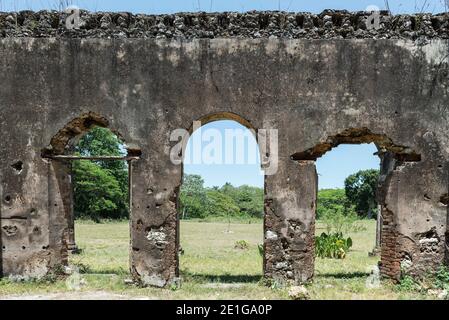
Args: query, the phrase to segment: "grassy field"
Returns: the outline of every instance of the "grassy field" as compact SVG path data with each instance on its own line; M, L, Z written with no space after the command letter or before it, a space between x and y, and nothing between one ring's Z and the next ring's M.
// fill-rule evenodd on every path
M77 244L83 253L71 256L71 263L88 267L87 272L81 274L82 286L79 291L69 289L65 280L29 282L13 282L7 279L0 280L0 298L61 299L95 298L114 299L288 299L287 289L269 288L262 283L262 258L259 253L257 245L263 242L262 222L240 223L231 224L229 233L227 223L215 222L181 221L181 243L184 253L181 257L180 271L183 280L181 288L175 290L150 288L142 288L125 283L125 279L129 279L128 265L129 237L128 222L113 222L98 224L84 221L76 223ZM376 265L379 257L368 257L368 252L372 250L375 237L375 221L362 221L365 230L350 234L355 244L344 260L316 259L316 275L313 283L307 286L312 299L421 299L426 298L415 293L401 292L393 284L383 280L379 288L371 288L366 285L372 267ZM244 239L249 245L248 249L235 248L235 242ZM325 230L318 223L317 235Z

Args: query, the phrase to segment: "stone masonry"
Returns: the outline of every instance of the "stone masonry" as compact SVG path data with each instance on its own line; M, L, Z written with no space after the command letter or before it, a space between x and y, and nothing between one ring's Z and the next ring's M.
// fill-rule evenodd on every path
M380 30L367 30L365 21L369 14L327 10L321 14L274 12L223 13L187 13L157 16L122 13L82 13L80 29L68 30L63 26L66 15L55 12L25 12L0 14L0 247L0 274L4 276L41 277L57 266L66 264L73 211L69 163L51 157L66 154L75 140L95 125L108 127L125 141L129 156L139 158L131 162L131 238L130 255L132 276L143 284L164 287L178 279L178 192L182 177L182 166L170 162L170 133L177 128L190 129L194 120L205 122L222 119L235 120L252 129L278 129L279 160L277 173L265 177L264 274L270 279L300 283L312 280L314 271L314 240L317 181L315 160L342 143L376 143L382 163L378 197L383 218L381 273L396 280L403 271L419 276L449 262L448 209L449 105L448 94L449 16L428 14L393 16L381 11Z

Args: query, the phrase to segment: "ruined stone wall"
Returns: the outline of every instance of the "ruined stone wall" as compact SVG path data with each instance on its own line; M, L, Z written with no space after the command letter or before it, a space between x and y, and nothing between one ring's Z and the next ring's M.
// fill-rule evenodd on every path
M272 11L260 12L256 11L243 13L232 12L216 13L206 13L202 12L159 15L133 14L125 12L117 13L103 12L93 13L81 10L81 22L79 28L68 31L64 24L68 14L55 11L42 11L38 12L26 11L15 13L0 13L0 37L32 37L131 38L184 39L234 37L245 38L324 39L340 39L363 38L388 39L447 39L449 30L449 14L445 13L437 14L390 15L387 11L380 11L379 29L367 29L366 21L372 12L350 12L342 10L326 10L319 14Z
M395 267L388 271L385 263L384 274L397 278L401 263L412 273L419 274L442 263L447 253L447 159L449 154L448 65L449 43L445 40L414 41L410 39L337 39L319 40L275 38L261 39L228 38L202 39L83 39L83 35L103 35L98 28L75 31L76 38L68 38L56 27L54 37L46 31L44 39L15 37L8 28L0 27L6 38L0 40L0 186L1 270L4 275L38 276L66 260L70 210L68 173L62 163L41 156L62 153L71 140L96 124L108 127L121 136L131 151L139 150L140 158L132 163L131 248L132 272L135 278L149 285L166 286L178 276L177 263L178 220L176 206L183 168L170 162L170 132L178 128L190 129L193 120L206 121L231 118L255 129L279 129L279 169L276 175L266 177L265 249L264 269L267 277L281 280L308 281L313 275L313 238L317 182L314 160L340 143L376 142L380 148L393 154L398 163L391 174L382 205L391 213L391 219L383 216L395 237L383 255L383 261L394 261ZM19 27L17 37L25 29Z

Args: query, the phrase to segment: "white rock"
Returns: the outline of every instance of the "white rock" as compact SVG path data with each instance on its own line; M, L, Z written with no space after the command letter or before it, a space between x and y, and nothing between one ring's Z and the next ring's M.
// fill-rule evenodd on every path
M278 238L277 234L274 232L269 230L267 231L266 232L266 239L271 240L277 240Z
M307 289L303 286L291 286L288 292L290 298L291 298L294 300L306 300L310 299L309 293L308 293Z

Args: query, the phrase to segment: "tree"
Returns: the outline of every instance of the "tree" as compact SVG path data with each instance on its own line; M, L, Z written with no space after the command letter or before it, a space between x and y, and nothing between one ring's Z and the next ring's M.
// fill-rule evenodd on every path
M204 181L201 176L197 175L191 175L185 174L180 192L180 205L183 218L187 216L191 218L202 218L206 217L207 213L206 206L206 193L204 187Z
M356 225L357 218L357 214L353 205L346 196L344 189L323 189L318 191L317 215L317 219L320 219L322 223L326 226L326 232L329 234L333 232L341 233L359 229L359 225Z
M235 203L233 199L227 195L217 190L210 189L206 192L207 198L207 211L208 215L212 216L231 217L237 217L240 213L240 209Z
M261 188L245 185L238 187L233 187L231 183L227 183L219 190L224 194L232 198L240 210L242 215L246 215L254 217L263 217L264 204L263 199L264 195L263 189Z
M219 190L211 189L207 191L207 214L211 216L216 216L227 217L228 221L228 225L227 230L228 234L230 232L231 218L235 217L240 215L240 209L235 203L233 199Z
M92 218L96 221L101 218L126 218L129 212L128 195L128 169L126 161L74 161L72 168L74 179L74 184L75 212L76 216L80 216ZM108 129L99 127L95 127L82 137L74 148L75 154L83 156L125 156L125 151L120 140Z
M186 215L192 218L205 218L209 216L224 217L262 217L264 208L263 197L263 189L251 186L244 185L239 187L235 187L231 184L227 183L220 188L216 186L209 188L204 188L204 182L200 175L185 175L180 193L181 215L184 219Z
M75 212L78 217L87 217L91 218L95 221L99 222L101 218L117 219L125 217L128 214L123 205L123 200L126 196L123 193L118 182L109 170L102 169L99 165L89 161L81 160L76 162L73 168L74 178L74 184Z
M369 169L371 170L363 170L349 176L345 180L345 194L349 201L353 204L358 215L363 217L367 217L371 216L373 212L377 212L376 190L379 177L379 170Z
M320 219L327 215L328 216L334 212L340 211L350 207L350 203L345 193L345 189L323 189L319 190L318 194L317 209L316 213L317 219Z
M263 189L250 186L244 185L237 188L236 196L234 200L242 213L254 217L263 217L264 204L263 199Z

